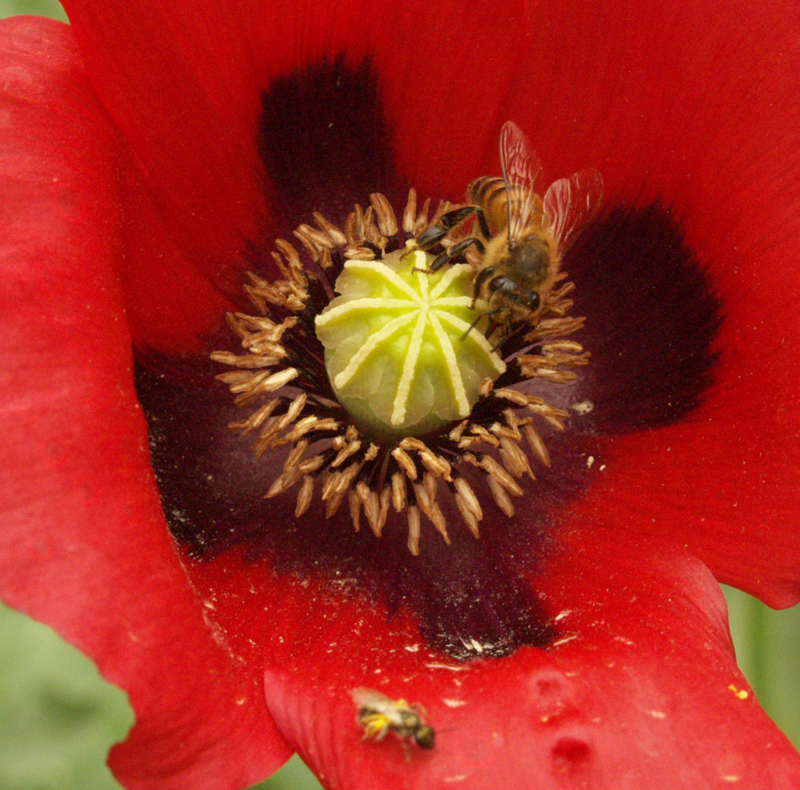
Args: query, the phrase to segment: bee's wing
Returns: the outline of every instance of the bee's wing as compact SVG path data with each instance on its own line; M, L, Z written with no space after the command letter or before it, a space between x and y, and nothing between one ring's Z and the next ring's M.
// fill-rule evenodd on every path
M394 711L395 707L395 703L389 698L377 691L364 687L359 687L350 692L352 698L359 708L367 708L379 713L388 714Z
M543 200L543 204L546 220L562 255L577 237L579 231L594 218L602 201L603 189L602 175L595 168L579 172L570 177L555 181L548 189Z
M537 211L537 197L535 185L542 168L539 158L527 137L517 125L508 120L502 128L500 138L500 154L502 170L508 199L508 222L509 238L512 241L520 236L521 231L530 225ZM511 200L511 189L515 185L523 190L523 198Z

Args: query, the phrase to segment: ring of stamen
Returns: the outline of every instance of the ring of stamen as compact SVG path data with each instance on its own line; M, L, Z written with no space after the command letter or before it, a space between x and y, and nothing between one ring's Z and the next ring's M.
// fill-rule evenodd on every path
M538 464L550 466L549 452L536 426L541 420L558 430L564 430L568 413L547 403L542 397L513 388L529 378L562 385L576 380L576 368L588 364L588 355L577 342L563 338L581 327L584 319L569 317L571 284L560 274L558 286L548 293L537 326L527 325L500 343L508 366L496 381L484 379L471 413L445 427L419 435L379 436L364 428L337 399L325 365L325 351L315 332L315 320L334 298L333 284L347 261L379 261L404 247L454 206L443 202L431 218L429 200L418 211L416 193L412 188L400 224L385 196L373 194L367 210L355 205L342 230L317 213L314 227L303 224L294 232L303 249L278 239L272 257L281 277L273 282L249 272L245 289L258 314L229 313L226 320L246 353L213 352L211 358L234 369L217 376L235 394L235 405L254 409L246 418L230 423L230 429L257 434L253 449L258 456L282 446L289 446L282 470L265 495L272 498L298 486L295 516L302 517L318 491L330 519L347 498L353 527L358 531L364 519L376 537L380 537L391 510L407 515L409 551L419 554L422 514L449 544L448 525L437 500L447 488L468 531L477 539L484 512L473 485L475 474L483 478L495 504L509 517L514 513L512 498L523 495L519 480L535 477L524 445ZM442 243L447 248L465 237L465 231L457 226Z

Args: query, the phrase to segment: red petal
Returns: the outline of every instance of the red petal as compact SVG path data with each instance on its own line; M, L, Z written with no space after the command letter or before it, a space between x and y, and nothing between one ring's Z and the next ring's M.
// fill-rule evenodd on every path
M94 87L127 143L148 187L157 196L159 209L183 253L189 254L201 271L224 282L225 278L215 267L232 268L231 259L243 252L244 240L256 238L264 208L253 120L258 114L259 93L249 85L251 59L256 49L246 48L240 36L245 32L238 14L220 9L208 14L201 3L170 4L135 2L112 8L107 4L75 1L65 4Z
M431 654L414 642L401 620L381 629L372 611L355 616L350 605L336 610L322 602L321 619L302 623L294 643L294 660L266 669L265 688L269 709L287 738L330 788L390 787L482 790L493 787L545 790L568 787L695 790L731 786L751 790L790 789L800 783L800 757L761 709L736 666L726 624L724 599L712 577L698 561L669 544L650 539L633 540L595 530L569 535L567 548L549 570L542 594L561 634L547 652L525 647L509 658L460 664ZM411 744L406 758L402 745L391 734L381 743L363 742L349 691L365 685L392 697L420 703L438 734L435 748L428 753Z
M0 254L3 287L0 306L0 386L3 391L0 500L4 508L0 547L0 587L5 601L52 626L96 660L107 678L128 690L139 720L128 741L114 750L111 765L130 788L235 788L262 778L288 757L289 751L267 714L259 691L216 637L176 555L165 525L149 462L146 427L132 387L130 340L117 275L119 252L118 140L87 82L67 25L18 17L0 26L0 56L3 66L0 204L3 232Z

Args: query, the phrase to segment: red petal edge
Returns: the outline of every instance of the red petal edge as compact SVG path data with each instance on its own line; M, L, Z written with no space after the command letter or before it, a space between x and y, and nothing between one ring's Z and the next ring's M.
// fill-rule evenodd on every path
M264 690L271 714L291 744L316 771L328 790L380 787L480 790L493 787L527 790L635 788L639 790L699 790L732 786L745 790L791 790L800 784L800 756L763 712L736 665L727 628L724 598L708 570L691 555L659 540L592 531L566 535L567 548L553 564L543 585L543 597L561 632L549 650L522 649L509 658L459 663L430 654L399 627L378 634L369 614L356 618L349 639L331 622L306 645L302 661L267 668ZM380 743L363 741L350 691L363 686L422 705L438 736L434 750L423 751L411 743L407 749L391 734Z
M1 100L5 119L0 136L0 221L4 230L0 253L3 287L0 306L0 387L3 394L0 499L3 505L0 545L0 589L7 603L51 625L95 660L106 678L128 690L138 720L127 741L113 749L110 763L125 787L147 789L238 788L264 778L291 754L267 713L259 687L214 640L215 633L185 575L168 534L148 459L147 432L132 386L130 341L117 274L121 228L118 194L120 152L117 138L87 82L68 26L20 16L0 23L0 57L5 72Z

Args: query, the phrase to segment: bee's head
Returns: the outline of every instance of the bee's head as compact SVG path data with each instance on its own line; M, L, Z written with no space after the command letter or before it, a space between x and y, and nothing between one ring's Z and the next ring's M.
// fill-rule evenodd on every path
M414 733L413 737L418 746L425 749L430 749L434 748L435 742L435 732L431 726L424 725L417 728Z

